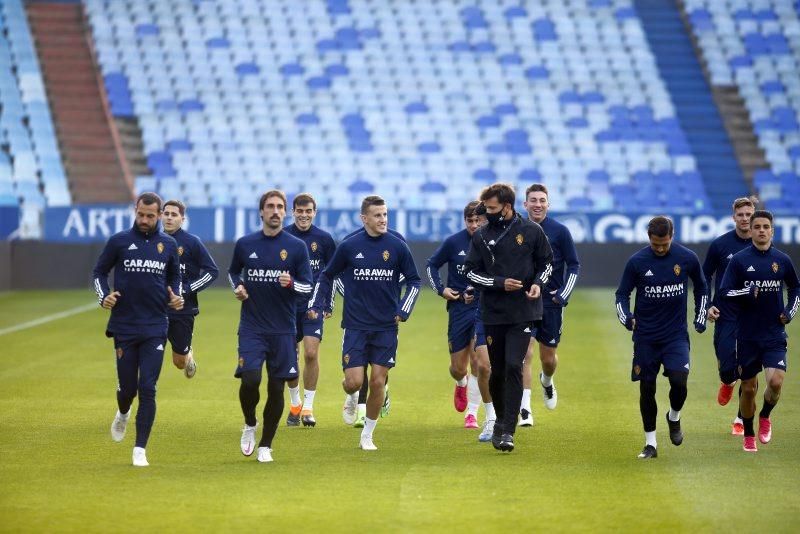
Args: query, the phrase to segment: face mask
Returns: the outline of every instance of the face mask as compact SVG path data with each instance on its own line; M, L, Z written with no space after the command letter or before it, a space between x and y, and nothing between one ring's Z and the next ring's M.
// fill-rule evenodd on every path
M489 214L491 213L486 213L485 216L487 220L490 225L496 225L502 223L507 218L502 214L505 210L503 207L500 212Z

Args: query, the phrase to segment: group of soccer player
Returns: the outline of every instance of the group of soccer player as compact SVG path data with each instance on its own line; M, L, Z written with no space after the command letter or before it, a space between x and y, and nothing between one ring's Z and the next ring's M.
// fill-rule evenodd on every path
M292 201L293 224L283 226L289 204L283 191L269 190L259 200L262 229L237 240L227 276L236 299L241 300L236 377L240 379L239 396L244 422L240 444L242 453L263 463L272 461L272 443L284 410L284 385L288 385L290 402L286 425L315 427L313 407L319 375L319 353L326 319L331 316L337 289L344 297L342 357L345 423L361 428L359 448L376 451L373 435L379 416L389 414L388 373L396 365L399 324L409 318L420 292L421 281L404 237L388 227L387 203L379 196L366 196L361 207L362 228L336 245L331 235L313 224L317 206L311 194L299 194ZM447 238L426 262L430 285L447 303L448 320L449 372L455 382L454 405L464 416L464 428L478 428L478 410L482 403L486 416L477 439L505 452L513 450L514 427L532 427L531 389L533 352L537 345L542 369L538 376L545 408L555 409L558 397L554 382L564 311L579 276L580 264L569 229L548 216L549 192L543 184L533 184L525 191L526 220L514 211L513 189L496 183L463 209L464 229ZM770 212L758 211L750 198L734 202L735 229L713 241L702 269L695 253L673 241L672 221L656 216L647 228L650 244L628 260L617 294L618 319L634 334L633 381L640 381L640 408L647 442L639 458L657 457L655 381L662 364L670 383L670 409L666 416L671 442L679 446L683 439L680 421L690 364L686 323L687 279L692 278L695 296L695 328L702 333L707 319L716 322L714 341L720 376L719 404L727 405L739 380L740 407L732 432L744 436L744 450L755 451L754 416L758 373L764 367L767 385L759 418L759 439L766 444L771 438L770 412L778 400L786 367L786 328L800 306L800 288L790 259L772 246L773 222ZM190 379L198 371L192 348L194 320L199 311L197 294L217 279L218 268L199 238L183 230L187 207L177 199L164 203L155 193L143 193L136 201L134 227L110 237L94 269L94 287L102 307L112 311L106 334L114 340L118 378L118 410L110 429L113 441L124 439L133 399L139 396L133 466L148 466L145 449L155 416L155 391L167 339L171 344L174 364ZM489 267L480 255L502 264L500 242L513 227L518 233L504 241L512 257L525 247L534 252L523 281ZM523 318L505 320L498 308L499 299L524 294L521 301L510 301L511 316L531 303ZM256 440L262 369L267 365L267 392L260 440ZM716 288L709 307L706 288L714 278ZM636 308L630 312L630 293L636 288ZM783 306L783 285L789 290L789 305ZM448 264L446 285L438 271ZM107 280L114 270L113 291ZM301 366L303 377L302 396L299 382Z

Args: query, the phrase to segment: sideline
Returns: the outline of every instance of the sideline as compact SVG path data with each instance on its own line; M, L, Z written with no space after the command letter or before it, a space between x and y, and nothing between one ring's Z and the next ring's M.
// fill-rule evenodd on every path
M44 324L91 310L99 307L97 303L95 302L90 304L86 304L57 313L45 316L29 321L15 325L6 328L0 329L0 336L39 326Z

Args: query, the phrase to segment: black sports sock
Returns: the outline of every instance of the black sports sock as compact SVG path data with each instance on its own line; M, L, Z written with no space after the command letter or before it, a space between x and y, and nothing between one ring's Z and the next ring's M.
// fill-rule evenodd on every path
M258 447L271 447L285 404L284 399L284 386L285 380L277 378L268 378L267 391L268 389L267 400L263 414L264 422L261 440Z
M743 418L744 431L744 435L750 437L755 437L754 426L754 417L750 417L748 418Z
M776 405L776 404L769 403L765 398L764 402L761 410L759 414L759 417L764 418L769 418L771 412Z
M738 394L739 398L741 397L742 393L742 392L741 381L738 390ZM740 419L742 419L741 408L739 408L739 410L737 412L737 417Z

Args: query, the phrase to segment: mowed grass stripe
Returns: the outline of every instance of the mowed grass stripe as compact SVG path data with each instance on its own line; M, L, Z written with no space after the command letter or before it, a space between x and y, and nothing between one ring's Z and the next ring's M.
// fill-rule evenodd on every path
M112 443L107 432L114 413L116 380L111 341L103 337L107 313L99 310L4 336L0 358L0 531L145 531L149 530L220 531L266 527L277 532L300 528L339 532L356 528L393 532L445 530L482 531L619 531L716 530L745 521L761 530L792 531L800 504L800 419L798 387L791 361L780 405L774 410L774 440L755 455L742 453L740 439L727 434L736 408L716 406L716 365L711 346L712 331L692 336L693 366L683 419L686 439L681 448L670 445L662 417L668 404L666 379L659 379L659 459L647 463L634 459L643 442L638 410L638 387L630 381L631 336L617 323L612 291L577 288L567 309L558 375L559 405L553 412L544 409L539 388L533 391L535 427L517 432L517 450L506 456L477 441L477 432L461 428L464 416L453 411L444 301L425 290L410 321L401 326L398 366L391 374L392 412L378 423L374 438L380 450L370 455L357 449L359 431L341 424L340 331L337 317L327 322L315 410L319 425L313 429L280 427L274 444L275 463L263 466L239 453L241 419L235 378L238 304L226 289L203 292L194 343L200 372L190 381L174 368L167 353L159 385L157 418L147 453L152 467L143 470L130 467L133 424L123 444ZM65 310L92 297L86 292L22 292L3 298L3 314L23 316L35 308ZM791 324L791 349L799 328Z

